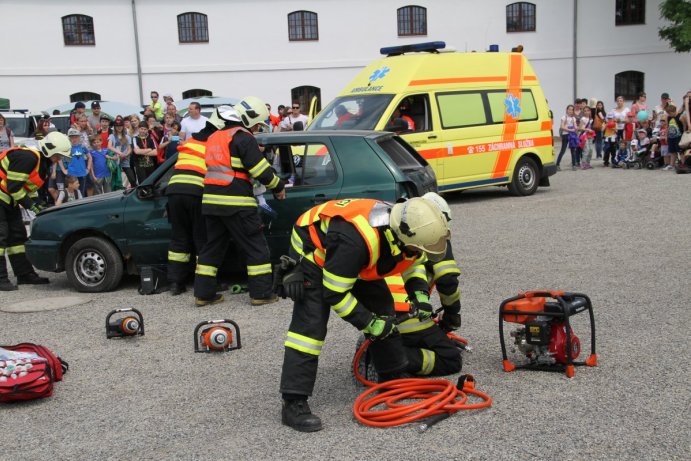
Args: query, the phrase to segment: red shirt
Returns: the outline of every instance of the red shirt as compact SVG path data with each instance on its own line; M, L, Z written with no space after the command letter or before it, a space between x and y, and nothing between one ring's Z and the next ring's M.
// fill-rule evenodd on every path
M624 126L624 131L623 136L625 141L629 142L632 141L635 128L635 123L630 122L626 122Z

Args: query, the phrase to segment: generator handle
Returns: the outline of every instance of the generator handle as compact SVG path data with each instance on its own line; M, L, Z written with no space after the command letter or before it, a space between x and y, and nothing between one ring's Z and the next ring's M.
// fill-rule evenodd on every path
M139 335L145 335L144 322L143 315L138 309L134 308L121 308L117 309L111 311L106 317L105 323L106 327L106 331L108 332L109 321L114 314L118 313L127 312L131 312L135 313L138 317L140 327L139 331L140 331ZM107 334L107 338L112 337Z

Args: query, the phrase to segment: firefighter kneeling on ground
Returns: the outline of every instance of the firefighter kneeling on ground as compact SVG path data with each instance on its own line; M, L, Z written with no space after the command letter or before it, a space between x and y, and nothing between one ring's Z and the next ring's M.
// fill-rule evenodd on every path
M202 198L202 213L205 217L207 236L207 241L199 256L196 267L194 292L196 306L203 306L223 301L223 295L217 292L217 271L224 259L231 237L239 249L246 255L249 293L252 306L272 303L279 300L273 292L272 270L268 245L263 232L263 224L259 214L257 202L254 196L252 178L256 179L268 189L272 190L278 201L285 198L284 182L279 179L260 151L254 135L265 122L269 115L265 103L257 97L246 97L234 106L235 111L221 114L225 119L225 128L212 134L207 141L205 155L207 171L204 180L204 190Z
M219 106L214 111L203 129L178 147L178 156L166 190L168 198L168 219L171 225L171 239L168 252L168 274L169 288L172 295L178 295L186 291L185 283L190 271L190 260L193 252L198 255L206 242L206 226L202 211L202 197L204 189L204 178L207 171L205 160L206 143L211 134L225 127L225 123L219 114L235 110L230 106Z
M440 376L459 372L462 367L462 355L457 343L446 334L461 327L461 312L460 293L458 279L460 271L454 257L450 241L446 253L441 261L435 262L429 260L422 265L416 265L405 284L401 275L387 277L386 282L392 294L398 323L396 328L400 333L409 364L407 371L412 374L422 376ZM378 377L371 363L371 358L368 349L363 355L358 366L361 374L369 381L377 381ZM431 287L436 287L442 306L443 315L438 323L433 321L430 300ZM429 192L422 197L435 203L446 217L447 221L451 221L451 211L445 200L436 193ZM357 350L364 340L363 336L358 342Z
M67 158L71 157L71 144L67 136L58 132L53 132L38 141L38 150L22 147L14 147L0 153L0 291L8 291L17 290L16 286L9 281L5 258L7 254L18 284L48 284L50 279L38 276L26 257L24 242L28 240L19 205L38 214L42 208L36 200L37 192L48 176L51 156L60 155Z
M319 356L325 339L329 315L332 311L374 340L369 348L381 382L407 376L408 361L395 325L393 298L384 280L388 276L401 273L406 281L426 259L439 260L445 256L450 234L447 221L437 206L428 200L418 197L394 205L373 199L348 199L327 202L311 209L298 218L292 232L290 256L300 263L283 278L283 289L295 301L291 322L285 343L285 352L280 389L283 398L282 423L305 433L322 429L321 419L311 413L307 400L312 393L316 378Z

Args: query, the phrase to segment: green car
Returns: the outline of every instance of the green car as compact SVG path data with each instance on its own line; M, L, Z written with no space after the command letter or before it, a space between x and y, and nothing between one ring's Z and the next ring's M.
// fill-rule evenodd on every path
M402 197L418 196L437 189L436 178L430 166L408 143L392 133L365 131L321 131L257 134L257 140L273 158L273 165L278 175L287 181L286 200L276 201L270 192L263 194L267 207L259 208L265 224L265 232L274 261L287 252L291 229L298 216L315 205L333 199L359 197L393 201ZM175 160L175 156L165 162L137 188L95 196L48 209L40 213L32 223L30 240L26 244L27 257L37 269L52 272L66 272L68 279L78 292L100 292L113 290L118 286L124 273L137 274L142 266L166 266L170 229L167 218L165 189L172 174ZM231 245L224 271L244 271L244 259L237 256L239 251Z

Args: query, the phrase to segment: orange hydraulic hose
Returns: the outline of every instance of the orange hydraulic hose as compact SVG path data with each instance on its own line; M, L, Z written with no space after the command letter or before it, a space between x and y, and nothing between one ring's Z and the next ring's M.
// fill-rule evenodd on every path
M353 408L354 416L363 424L374 427L392 427L439 415L434 422L419 427L423 430L435 423L461 410L479 409L489 407L492 403L491 397L484 393L474 389L475 382L472 376L468 375L461 391L449 380L416 378L397 379L378 384L365 379L358 370L358 362L367 348L371 343L371 339L366 339L356 353L353 362L354 373L357 379L369 388L356 399ZM467 341L450 333L448 337L466 346ZM476 403L467 403L469 394L478 397L483 401ZM372 410L379 405L384 405L389 409ZM417 400L413 403L398 403L403 400Z

